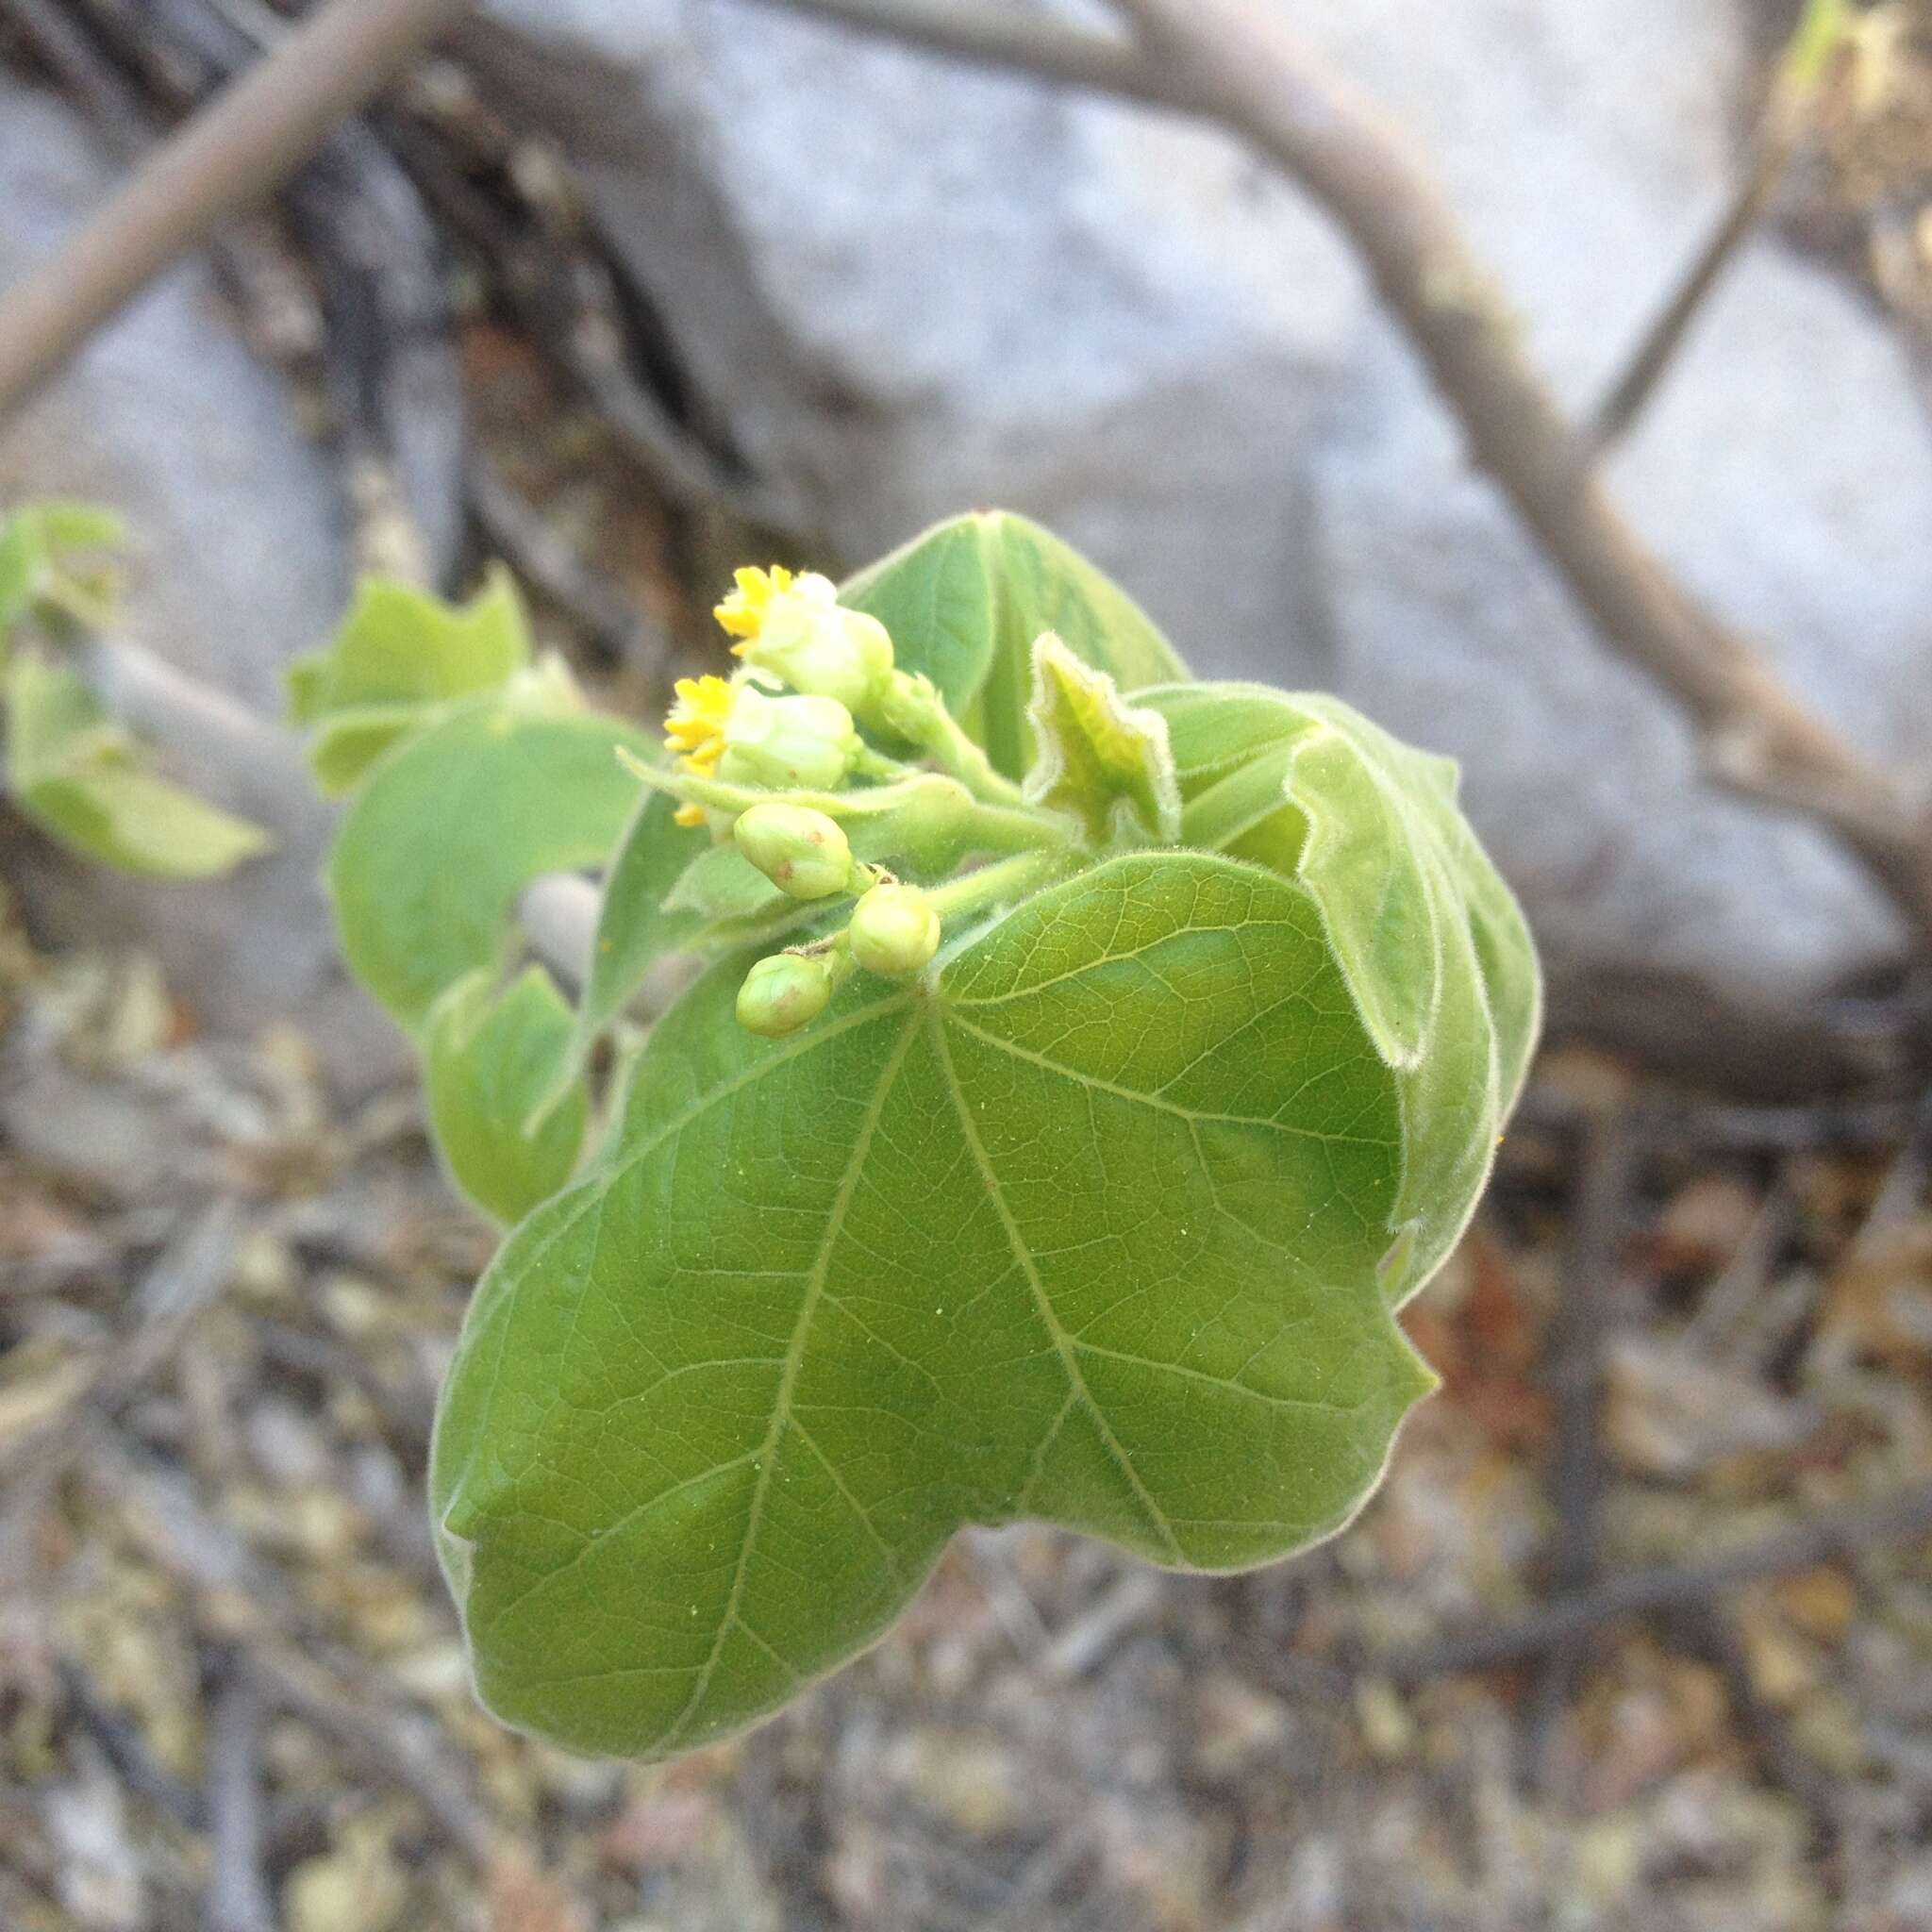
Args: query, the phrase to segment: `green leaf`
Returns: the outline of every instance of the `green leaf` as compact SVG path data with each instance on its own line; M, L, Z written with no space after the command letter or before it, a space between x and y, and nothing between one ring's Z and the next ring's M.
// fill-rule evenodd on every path
M0 523L0 653L4 653L8 630L44 605L86 620L103 616L110 601L107 578L95 554L117 547L125 539L123 522L115 513L98 507L58 499L25 505Z
M294 660L288 672L291 723L317 728L309 758L323 791L336 795L350 789L391 744L440 708L501 689L532 663L527 616L509 574L494 568L481 591L465 606L453 606L408 584L381 578L365 578L330 644Z
M1518 1096L1541 1023L1541 980L1533 945L1514 899L1476 842L1458 808L1454 762L1403 745L1338 699L1234 684L1192 684L1142 692L1139 702L1167 717L1183 796L1185 841L1257 862L1306 886L1319 908L1336 958L1376 1055L1398 1076L1408 1152L1387 1275L1388 1292L1399 1303L1427 1280L1454 1244L1487 1174L1496 1136Z
M700 927L723 922L762 917L779 906L798 906L748 862L735 843L726 842L708 847L690 862L664 898L663 908L667 914L689 914Z
M345 958L360 981L408 1029L418 1031L439 993L472 972L502 968L516 900L525 885L543 873L593 867L607 862L636 805L637 784L615 760L618 745L641 753L646 743L633 728L608 716L532 711L510 695L475 701L391 749L369 774L344 818L326 870Z
M1071 1525L1173 1567L1241 1568L1297 1550L1345 1523L1378 1478L1401 1417L1431 1380L1398 1331L1377 1277L1403 1204L1407 1132L1399 1078L1373 1048L1312 896L1300 883L1223 858L1165 852L1119 857L1020 906L954 950L929 985L891 986L861 975L808 1031L777 1044L753 1040L730 1017L744 957L718 966L658 1025L637 1068L624 1118L589 1174L514 1232L475 1296L441 1408L431 1479L440 1542L485 1700L505 1719L582 1750L657 1758L740 1730L865 1646L910 1597L959 1525L1037 1518Z
M891 634L900 668L931 676L956 718L980 741L1000 772L1018 779L1034 760L1026 713L1032 688L1032 646L1042 632L1055 631L1076 658L1110 675L1124 692L1185 676L1185 667L1169 642L1131 599L1088 561L1041 526L1009 511L974 512L939 525L843 585L841 600L879 619Z
M271 847L265 832L168 782L148 767L142 746L111 720L89 686L76 675L28 653L13 659L6 678L8 785L22 811L64 843L92 858L137 874L181 881L219 875Z
M1038 750L1024 788L1028 801L1075 816L1103 844L1126 837L1138 842L1175 843L1180 837L1181 805L1166 722L1158 712L1126 705L1110 676L1080 662L1054 633L1045 633L1034 644L1034 693L1028 714Z
M578 1078L533 1129L527 1124L538 1100L552 1089L573 1031L573 1012L545 971L534 964L499 995L488 972L478 972L451 986L430 1010L425 1031L425 1075L430 1123L438 1149L455 1184L484 1211L506 1223L514 1222L562 1187L569 1178L581 1150L589 1116L588 1093Z

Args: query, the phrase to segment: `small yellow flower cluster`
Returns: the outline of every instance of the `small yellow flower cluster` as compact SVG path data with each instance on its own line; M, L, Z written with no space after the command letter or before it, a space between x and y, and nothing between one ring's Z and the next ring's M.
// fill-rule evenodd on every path
M876 619L841 608L830 579L774 567L739 569L734 588L714 610L745 667L729 679L712 675L679 680L665 725L665 747L677 755L677 770L697 776L781 788L830 789L841 783L860 747L852 714L874 704L892 671L891 640ZM688 801L675 813L679 824L694 826L707 821L706 808Z

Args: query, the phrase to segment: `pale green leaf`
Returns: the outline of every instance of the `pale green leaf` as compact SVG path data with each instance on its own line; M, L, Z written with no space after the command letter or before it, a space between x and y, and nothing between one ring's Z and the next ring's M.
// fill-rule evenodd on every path
M508 695L475 701L392 748L369 774L344 818L326 870L344 956L356 974L407 1028L417 1030L441 991L477 969L500 970L508 944L514 904L525 886L543 873L598 867L608 861L636 805L637 784L616 762L617 746L642 753L645 741L625 723L607 716L531 710Z
M114 723L79 675L26 654L13 659L6 678L8 784L20 810L58 840L89 858L141 875L180 880L214 877L268 850L272 842L263 830L218 808L161 777L138 741Z
M775 1045L748 1037L730 1017L743 957L714 969L658 1027L637 1067L625 1117L588 1174L515 1231L474 1302L440 1413L432 1482L439 1536L484 1698L505 1718L578 1749L658 1757L738 1731L863 1647L908 1600L957 1527L1032 1517L1074 1526L1174 1567L1241 1568L1299 1549L1344 1523L1378 1479L1398 1422L1430 1379L1397 1330L1376 1273L1399 1227L1407 1130L1398 1076L1373 1047L1307 889L1259 868L1198 854L1123 856L1026 902L953 951L929 985L898 988L861 976L808 1031Z
M57 499L25 504L0 522L0 654L5 651L8 630L44 606L82 618L104 617L110 602L108 576L98 554L115 548L125 539L121 517L101 507Z
M1086 559L1039 525L1011 512L989 509L942 523L845 583L841 600L879 619L891 633L900 667L931 676L953 713L982 743L999 771L1019 779L1033 760L1026 711L1032 691L1032 645L1043 632L1055 631L1077 658L1109 674L1124 692L1186 675L1185 667L1170 643L1132 600Z
M448 989L429 1011L425 1039L425 1082L433 1138L453 1182L484 1211L505 1223L514 1222L566 1184L581 1149L590 1113L582 1079L573 1081L534 1127L528 1124L539 1098L551 1091L572 1035L573 1012L543 968L532 965L500 994L488 972L474 974Z
M1495 1139L1520 1091L1541 1022L1541 981L1533 946L1515 901L1473 837L1457 805L1452 761L1405 746L1336 698L1241 685L1192 684L1142 692L1137 701L1166 715L1182 790L1185 841L1247 858L1304 884L1319 908L1338 963L1377 1055L1396 1074L1405 1113L1407 1155L1387 1286L1398 1302L1429 1278L1454 1243L1487 1174Z
M453 606L408 583L379 578L365 578L329 645L296 659L287 672L291 722L317 729L309 758L322 789L334 795L348 791L394 741L457 702L500 690L532 663L528 619L510 575L495 568L477 595L465 605Z
M689 914L700 927L723 922L758 918L786 906L796 906L770 879L754 868L732 841L708 846L692 858L664 897L663 909L668 914Z
M1136 842L1174 843L1180 838L1181 804L1165 719L1158 712L1126 704L1111 677L1083 663L1051 632L1043 634L1033 646L1034 691L1028 713L1037 750L1025 782L1027 800L1073 816L1103 843L1124 837Z

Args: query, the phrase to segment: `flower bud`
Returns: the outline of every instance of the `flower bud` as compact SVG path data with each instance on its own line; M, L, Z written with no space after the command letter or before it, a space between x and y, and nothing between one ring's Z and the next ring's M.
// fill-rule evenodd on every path
M877 619L839 606L834 585L815 573L793 577L788 572L740 572L738 589L717 610L722 623L741 641L732 648L747 664L770 674L798 692L836 699L853 710L865 710L877 695L894 665L891 637Z
M783 1038L807 1024L824 1010L833 991L831 972L824 960L783 952L758 960L750 970L737 995L736 1017L748 1031L768 1038Z
M844 891L850 881L852 869L850 846L843 829L824 812L774 801L756 806L738 816L733 832L740 850L755 868L792 898L814 901Z
M859 899L850 922L849 937L853 958L865 969L887 977L906 977L920 971L936 954L941 934L941 920L924 892L916 887L890 882L874 887Z
M774 789L830 790L841 784L860 745L849 710L835 699L813 695L770 696L751 686L741 687L723 732L724 749L717 772L725 782Z

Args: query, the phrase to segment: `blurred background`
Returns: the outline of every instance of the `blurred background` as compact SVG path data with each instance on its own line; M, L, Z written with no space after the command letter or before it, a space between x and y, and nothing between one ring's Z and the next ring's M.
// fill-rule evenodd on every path
M491 1237L435 1170L404 1044L341 974L315 873L330 823L294 766L185 774L274 824L276 851L216 884L142 887L73 863L0 802L0 1927L539 1932L1342 1932L1342 1928L1932 1928L1932 1166L1924 935L1823 824L1717 787L1679 702L1602 635L1497 491L1336 224L1249 144L1181 116L950 58L775 0L483 0L253 210L221 223L0 424L0 505L77 496L127 518L126 634L266 720L365 570L457 591L502 558L598 701L649 719L675 675L724 661L709 609L737 562L777 558L839 573L974 504L1029 511L1120 577L1201 672L1338 691L1401 735L1463 759L1469 811L1527 908L1552 978L1551 1041L1471 1235L1406 1321L1446 1384L1405 1431L1388 1485L1353 1529L1302 1562L1241 1578L1178 1578L1041 1529L967 1535L884 1644L749 1739L652 1771L575 1761L506 1734L475 1708L421 1498L433 1394ZM1932 744L1932 4L1846 8L1834 58L1793 96L1797 0L1250 0L1395 121L1506 291L1511 322L1647 546L1835 727L1922 800ZM0 308L175 128L281 45L303 8L258 0L0 0ZM960 17L1118 31L1100 1L983 0ZM1640 348L1718 234L1714 275L1649 381Z

